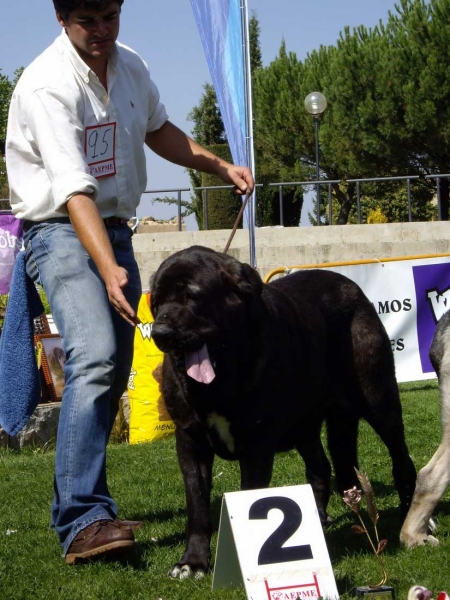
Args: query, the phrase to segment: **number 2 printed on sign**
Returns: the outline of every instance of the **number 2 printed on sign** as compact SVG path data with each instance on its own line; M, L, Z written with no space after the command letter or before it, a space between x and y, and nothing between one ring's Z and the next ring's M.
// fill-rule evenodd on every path
M258 558L258 565L264 565L312 559L313 557L311 546L308 544L289 547L283 547L283 545L300 527L302 520L302 512L300 506L291 498L280 496L272 496L258 499L249 507L249 520L262 519L267 519L270 509L279 509L283 514L283 521L279 526L269 537L261 548Z

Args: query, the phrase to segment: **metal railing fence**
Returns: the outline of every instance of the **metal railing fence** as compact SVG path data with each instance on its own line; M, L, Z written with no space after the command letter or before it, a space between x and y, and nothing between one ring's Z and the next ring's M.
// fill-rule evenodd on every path
M441 179L446 178L448 179L450 176L450 174L440 174L436 175L429 175L424 178L431 179L435 179L436 181L437 194L438 212L438 220L443 220L442 215L442 209L441 196L440 183Z
M277 186L279 189L280 215L280 225L284 226L283 203L283 187L288 186L294 187L299 186L305 187L314 185L317 190L320 185L327 185L329 194L329 219L332 224L332 184L336 183L340 183L340 180L313 180L315 181L299 182L293 182L279 183L267 184L271 187ZM317 222L320 226L320 202L316 202L316 212Z
M408 212L409 218L409 222L412 222L411 186L411 181L414 180L420 179L420 176L395 176L393 177L371 178L352 179L348 179L346 183L356 183L357 195L357 206L358 224L362 223L361 222L361 205L360 201L361 197L360 189L361 183L367 182L371 182L403 180L407 181Z
M304 188L314 186L317 190L322 186L328 186L328 214L329 222L331 226L333 217L332 196L332 186L341 183L356 183L356 191L357 219L361 225L361 184L372 182L406 181L407 190L408 216L409 223L413 221L413 216L411 190L411 182L420 179L434 179L436 183L436 189L438 213L438 220L443 220L443 215L440 184L441 180L450 178L450 174L438 174L422 176L416 175L385 177L363 178L343 180L314 180L294 182L281 182L265 184L256 184L257 189L265 186L278 188L279 196L279 203L280 225L284 227L284 205L283 188L300 186ZM146 190L144 194L172 193L176 192L178 196L178 221L179 231L181 231L181 215L182 211L181 192L201 191L203 200L203 222L205 231L209 229L208 203L208 192L214 190L233 189L232 184L223 186L215 186L188 188L178 188L158 190ZM320 198L316 198L316 215L317 225L321 225ZM258 195L255 196L257 203Z
M178 212L177 210L178 216L178 230L182 232L182 200L181 196L182 192L187 192L191 190L191 188L178 188L174 189L168 189L152 190L148 190L144 191L144 194L155 194L170 193L177 192L178 200L177 204Z

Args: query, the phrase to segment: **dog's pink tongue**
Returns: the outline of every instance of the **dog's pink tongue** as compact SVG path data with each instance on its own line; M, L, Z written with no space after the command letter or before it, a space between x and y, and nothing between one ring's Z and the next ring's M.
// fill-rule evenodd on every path
M186 352L185 359L187 374L196 381L207 384L211 383L215 377L215 373L210 361L207 347L205 343L199 351L191 352Z

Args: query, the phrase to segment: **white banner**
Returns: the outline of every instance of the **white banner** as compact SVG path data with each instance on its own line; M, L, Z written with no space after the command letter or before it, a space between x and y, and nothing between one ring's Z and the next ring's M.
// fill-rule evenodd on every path
M325 266L324 268L343 274L358 284L374 306L388 333L394 355L398 382L416 381L437 378L428 356L437 321L450 307L450 256L439 256L430 258L422 258L335 266Z

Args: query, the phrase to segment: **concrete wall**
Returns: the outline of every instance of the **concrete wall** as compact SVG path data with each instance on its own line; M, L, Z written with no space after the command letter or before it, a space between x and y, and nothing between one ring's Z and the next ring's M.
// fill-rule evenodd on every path
M156 220L152 217L145 217L140 220L139 225L137 233L141 234L146 233L156 233L177 232L179 231L178 218L176 217L171 220ZM186 225L182 220L181 227L181 231L186 231Z
M430 223L410 223L286 228L278 227L262 228L256 229L255 235L257 268L262 277L274 269L284 266L290 266L365 259L370 258L383 258L450 253L450 222L432 222ZM193 245L203 245L223 252L232 231L224 230L217 231L194 231L170 233L147 234L143 233L134 236L133 244L140 270L143 288L147 290L150 277L163 260L175 252ZM249 230L238 230L231 243L228 253L243 262L249 262Z

